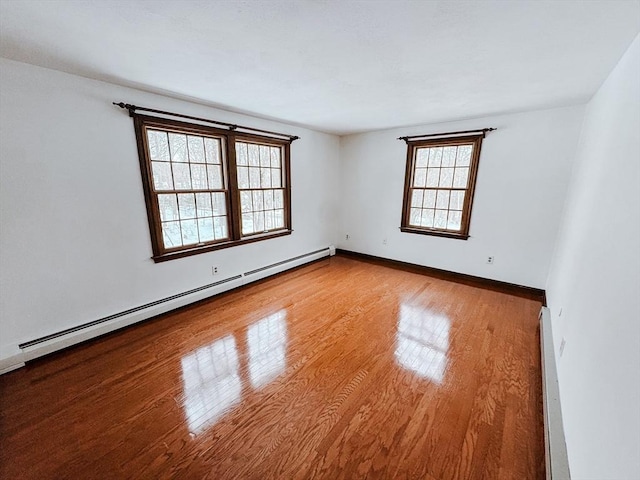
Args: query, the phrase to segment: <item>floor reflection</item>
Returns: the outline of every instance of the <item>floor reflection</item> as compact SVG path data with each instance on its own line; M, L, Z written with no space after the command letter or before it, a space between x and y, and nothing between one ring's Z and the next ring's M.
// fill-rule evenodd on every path
M225 413L240 401L242 394L241 371L248 371L249 381L252 387L258 390L284 372L286 365L287 331L286 310L281 310L256 322L248 327L246 336L248 352L239 352L235 336L228 335L182 358L181 362L183 375L184 393L184 408L190 432L197 434L215 423Z
M437 383L442 383L447 363L447 352L449 345L450 320L444 315L435 314L426 308L401 303L398 323L397 340L395 355L398 361L403 367L413 371L422 377L427 378Z
M247 332L247 339L249 354L249 374L251 385L255 388L259 388L267 384L284 371L286 366L287 327L285 310L281 310L251 325Z
M199 349L182 359L182 364L185 400L185 410L190 432L198 433L217 421L221 415L240 400L241 394L241 382L239 374L239 364L235 338L231 334L210 345Z

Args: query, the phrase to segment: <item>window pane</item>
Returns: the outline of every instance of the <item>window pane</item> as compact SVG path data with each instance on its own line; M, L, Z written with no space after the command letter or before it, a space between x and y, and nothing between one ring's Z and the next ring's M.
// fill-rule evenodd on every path
M270 149L269 147L264 145L260 145L259 147L260 165L263 167L269 167L270 165Z
M449 193L451 192L444 190L438 190L437 193L436 208L441 209L448 209L449 201Z
M463 145L458 147L456 163L456 166L469 166L470 164L472 149L472 145Z
M465 192L463 191L452 191L450 195L450 203L449 208L455 210L461 210L463 209L463 205Z
M462 212L458 211L449 211L447 226L447 229L454 230L460 230L461 226L461 220Z
M193 190L198 190L207 189L207 169L206 165L202 164L191 164L191 171L193 186Z
M171 160L174 162L187 162L187 156L186 135L181 134L169 133L169 140L171 156Z
M423 206L425 208L435 208L436 198L436 190L426 190L425 192Z
M259 166L259 150L258 145L252 144L248 144L248 162L250 166Z
M269 168L261 168L261 188L270 188L271 186L271 169Z
M196 212L195 195L191 193L185 194L178 194L178 201L180 217L182 219L190 219L196 217ZM184 234L183 237L184 240Z
M274 207L273 190L265 190L264 193L264 208L267 210L273 209Z
M249 184L250 188L260 188L260 169L258 168L249 167Z
M447 210L435 210L434 228L444 229L446 228L447 220Z
M423 187L425 186L426 174L427 170L423 168L417 168L415 169L414 182L414 187Z
M248 165L248 155L247 144L243 142L236 142L236 152L237 164L245 166Z
M200 193L196 194L196 207L198 217L208 217L213 215L212 209L211 194L207 192L208 193Z
M180 224L182 233L182 239L183 245L195 244L199 243L199 238L198 233L197 224L195 219L191 220L181 220Z
M428 167L429 149L427 148L418 148L416 154L416 166L419 167Z
M414 207L420 207L422 206L423 198L423 193L424 191L420 189L414 189L412 195L411 206Z
M430 149L429 163L429 167L438 167L441 165L442 153L442 147L435 147Z
M213 218L209 217L205 217L207 218L202 218L198 219L198 224L199 236L200 242L207 242L215 240L213 226Z
M205 163L205 155L203 139L202 137L189 135L187 138L188 146L188 157L190 162L195 163Z
M444 147L442 151L442 158L441 167L453 167L455 163L457 147L453 146Z
M263 192L261 191L253 191L252 194L253 206L253 210L255 211L264 209Z
M251 192L249 191L242 191L241 193L240 191L241 207L241 211L244 213L253 211L252 210L252 199Z
M169 163L156 162L152 162L153 181L155 190L173 190L173 181L172 177L171 166Z
M223 239L228 237L227 228L227 216L221 217L214 217L213 222L214 220L214 231L215 239Z
M221 141L217 139L205 138L204 141L206 157L206 163L213 163L217 164L221 163L220 159Z
M276 209L281 208L283 208L283 203L284 205L283 198L283 191L281 190L275 190L274 193L274 206Z
M421 218L421 209L415 208L411 208L410 211L410 215L409 224L413 226L420 226Z
M261 211L257 212L254 212L253 217L254 227L254 231L256 232L260 232L264 231L264 213Z
M178 210L177 199L175 194L162 194L158 196L158 200L160 215L162 221L178 220Z
M162 223L163 243L165 248L172 248L182 246L182 240L180 227L179 222L175 221L176 222L170 222Z
M438 168L429 168L428 171L426 183L427 188L428 187L437 187L438 185L440 173L440 169Z
M191 181L189 165L188 163L174 163L172 165L174 177L175 187L178 190L191 190Z
M208 180L209 185L209 189L223 189L223 182L222 177L221 166L212 164L207 166Z
M246 167L239 167L237 168L238 180L238 187L242 189L250 188L249 187L249 183L248 168Z
M276 210L275 209L274 218L274 228L284 228L285 224L284 223L284 210L280 209Z
M452 186L454 169L452 168L442 168L441 170L440 177L439 186L445 188L449 188Z
M277 188L281 187L282 185L281 178L282 174L282 170L280 169L272 169L271 174L272 187Z
M271 166L275 168L279 168L280 166L280 148L276 147L271 147Z
M431 228L433 227L434 219L434 210L432 209L423 209L421 215L420 226Z
M150 159L155 160L170 161L167 133L154 130L148 130L147 133Z
M242 231L243 235L245 235L250 234L254 232L253 227L253 214L251 213L243 213L242 216Z
M455 173L453 185L454 187L465 188L467 187L468 175L468 168L456 168Z
M274 213L272 210L268 210L266 211L265 212L265 230L272 230L274 227Z
M213 215L215 216L226 215L226 197L225 193L221 192L212 192L213 208Z

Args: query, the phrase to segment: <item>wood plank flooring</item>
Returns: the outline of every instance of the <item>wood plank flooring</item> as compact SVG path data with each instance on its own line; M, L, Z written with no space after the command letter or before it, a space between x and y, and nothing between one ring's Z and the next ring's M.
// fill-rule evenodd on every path
M0 377L0 479L120 478L253 479L543 479L544 475L541 380L538 323L539 302L338 256L326 259L248 287L228 293L51 356Z

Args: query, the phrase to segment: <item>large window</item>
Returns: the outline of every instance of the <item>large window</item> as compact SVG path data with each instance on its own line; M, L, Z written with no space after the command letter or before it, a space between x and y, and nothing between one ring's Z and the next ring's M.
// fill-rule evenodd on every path
M471 136L408 141L407 162L401 230L405 232L427 234L464 239L468 239L472 203L481 145L483 135Z
M161 261L291 233L290 208L289 159L290 141L135 114L134 118L154 256L154 260Z

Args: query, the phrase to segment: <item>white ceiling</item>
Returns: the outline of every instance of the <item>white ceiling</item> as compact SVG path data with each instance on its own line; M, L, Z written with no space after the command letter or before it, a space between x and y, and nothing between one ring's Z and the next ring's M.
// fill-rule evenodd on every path
M304 0L132 1L0 0L0 55L4 57L134 87L341 134L415 124L430 123L585 102L596 91L640 29L640 1L516 1Z

